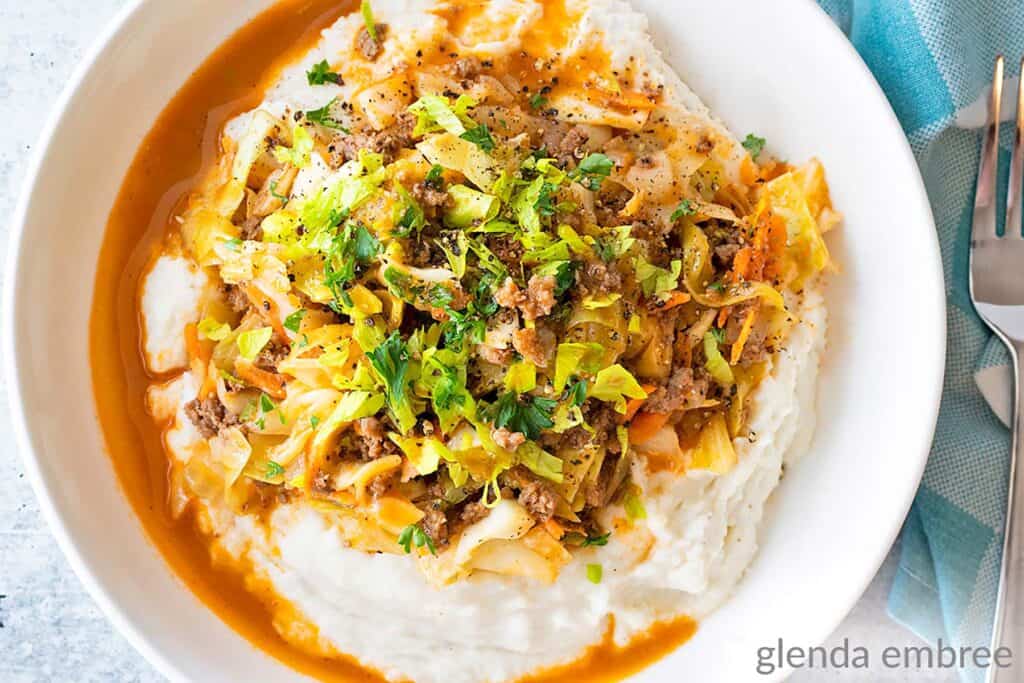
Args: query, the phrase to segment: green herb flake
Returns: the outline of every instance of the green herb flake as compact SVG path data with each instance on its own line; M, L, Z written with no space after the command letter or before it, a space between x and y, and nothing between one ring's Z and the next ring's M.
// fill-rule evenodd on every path
M673 223L683 217L695 215L696 209L690 199L683 199L670 216L670 219Z
M307 312L306 309L298 309L286 317L283 322L283 326L288 330L294 333L298 333L300 328L301 321Z
M612 532L608 532L604 534L595 536L586 536L581 545L581 547L602 547L607 545Z
M436 547L433 541L418 524L413 524L405 527L398 536L397 542L403 549L406 554L410 553L413 546L420 548L426 547L432 555L436 555Z
M555 426L551 416L557 405L557 400L534 396L523 396L521 400L515 392L506 392L501 395L495 403L490 406L490 414L496 428L505 428L513 432L519 432L525 435L529 440L536 440L540 435L542 430Z
M599 564L586 564L586 576L589 581L594 584L600 584L603 577L603 567Z
M242 247L243 241L238 238L235 238L224 241L224 246L233 251L238 251Z
M459 137L476 145L486 152L494 151L495 143L486 124L481 124L476 127L468 130L459 136Z
M283 476L285 472L285 468L276 462L271 460L266 463L266 477L271 479Z
M575 407L580 406L585 402L587 395L587 388L588 384L586 379L576 379L568 385L563 396L569 403L570 407Z
M331 83L339 85L343 84L340 74L332 71L330 66L326 59L315 65L307 72L307 80L309 85L323 85L327 83Z
M529 103L532 109L540 109L547 105L548 99L540 93L536 93L531 95L529 99Z
M594 153L584 158L570 174L570 178L577 181L586 188L595 191L599 190L602 183L610 174L614 167L614 163L606 154Z
M331 116L331 109L339 100L335 97L319 109L309 110L304 112L306 119L313 123L332 129L339 130L347 134L351 132L339 122Z
M766 144L766 140L751 133L747 135L741 145L750 153L752 158L756 160L758 158Z
M443 167L434 163L425 177L425 183L432 188L438 190L443 189L444 182L443 177Z
M314 415L310 417L310 424L311 428L316 429L320 423L320 419L319 417Z

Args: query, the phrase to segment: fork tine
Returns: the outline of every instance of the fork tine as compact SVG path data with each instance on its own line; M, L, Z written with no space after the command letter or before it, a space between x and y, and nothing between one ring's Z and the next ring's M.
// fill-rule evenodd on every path
M1008 186L1006 220L1004 236L1008 238L1022 239L1022 188L1024 168L1024 59L1022 59L1017 92L1016 111L1016 120Z
M974 216L972 231L972 241L977 242L984 239L995 239L996 233L995 189L997 179L998 161L1000 113L1003 82L1004 58L999 54L995 62L991 97L988 110L988 124L983 144L976 189Z

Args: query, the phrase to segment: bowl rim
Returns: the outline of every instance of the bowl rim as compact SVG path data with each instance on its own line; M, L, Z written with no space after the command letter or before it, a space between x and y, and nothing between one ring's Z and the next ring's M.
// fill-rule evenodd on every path
M144 636L112 596L84 557L77 540L68 533L62 515L58 512L51 495L51 488L40 471L37 450L23 405L21 385L22 376L17 357L14 331L20 279L20 254L23 248L27 215L44 162L49 154L55 132L64 120L69 103L98 60L110 49L113 40L131 19L149 0L130 0L119 9L99 32L72 73L46 118L32 151L10 225L10 234L4 274L1 347L2 351L3 375L8 395L9 411L17 449L28 480L50 531L74 573L115 629L160 673L173 681L188 680L174 662Z
M23 405L21 382L23 378L17 357L14 327L20 287L20 256L23 248L27 216L45 160L49 156L54 134L66 116L68 106L97 61L109 51L114 39L138 12L155 0L128 0L95 36L52 107L32 149L11 222L2 298L2 333L0 339L4 380L7 386L11 423L22 464L49 530L79 580L113 626L157 671L172 680L188 680L181 669L143 634L116 601L84 555L77 540L70 535L52 497L52 488L40 472L38 450ZM880 543L870 562L865 562L862 579L844 592L848 599L836 601L843 606L828 623L828 630L813 637L814 644L823 644L856 605L893 547L916 495L929 457L938 417L943 387L947 342L945 282L937 231L927 191L908 139L883 89L849 39L815 0L800 0L817 33L829 36L828 41L843 43L838 48L867 79L871 94L886 114L889 125L901 131L902 143L893 152L914 168L906 201L915 201L922 218L921 229L928 232L922 244L927 247L925 272L930 271L933 295L930 307L934 314L934 365L931 386L920 389L929 399L919 424L917 463L913 479L906 482L900 519L893 519L884 546ZM764 680L782 680L794 672L786 666Z

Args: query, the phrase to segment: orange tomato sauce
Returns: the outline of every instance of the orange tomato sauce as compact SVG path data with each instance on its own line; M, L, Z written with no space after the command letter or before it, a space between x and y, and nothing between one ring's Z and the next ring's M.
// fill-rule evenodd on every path
M344 656L328 657L313 655L287 643L274 624L301 617L269 587L246 579L237 562L218 560L189 512L174 520L169 511L169 462L164 452L161 429L145 411L145 391L152 382L167 378L149 374L143 365L141 321L138 298L141 278L148 263L159 252L187 202L189 191L218 158L222 128L231 117L257 106L266 87L275 81L282 68L315 45L321 30L355 7L354 0L282 0L240 29L202 63L164 109L140 145L113 204L99 258L90 325L90 354L96 407L112 463L123 490L148 535L173 570L208 608L255 646L302 673L324 681L382 681L381 675ZM697 624L686 618L656 625L625 647L615 646L610 629L603 640L573 663L540 672L523 680L531 683L571 681L614 681L628 676L669 653L692 636ZM570 20L561 2L550 2L559 21L548 25L562 33Z

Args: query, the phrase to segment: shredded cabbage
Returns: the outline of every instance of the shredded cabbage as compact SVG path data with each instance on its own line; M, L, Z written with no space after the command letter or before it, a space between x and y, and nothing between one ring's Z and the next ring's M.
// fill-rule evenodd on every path
M274 156L281 164L290 164L298 168L303 168L309 165L314 143L305 126L298 124L293 127L292 134L292 148L277 146L274 150Z
M734 380L734 376L729 364L720 352L717 339L713 333L709 331L703 336L703 346L706 359L705 364L705 368L708 372L716 381L725 386L729 386L733 384Z
M615 410L620 413L626 413L626 398L642 399L648 397L646 392L631 373L619 364L615 364L598 372L588 395L603 401L614 403Z
M496 197L473 189L461 184L456 184L448 188L448 193L451 198L451 207L444 212L444 220L447 225L462 230L488 222L496 216L500 207L500 200Z
M466 132L467 125L472 126L476 125L467 117L467 111L478 103L469 95L461 94L453 104L446 97L438 95L424 95L408 107L408 111L416 115L417 123L412 134L418 137L428 133L444 130L453 135L458 136Z
M273 329L270 327L263 327L243 332L238 335L236 342L241 356L246 360L253 361L269 342L273 334Z

